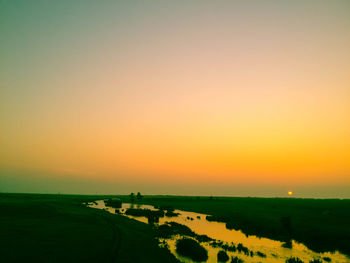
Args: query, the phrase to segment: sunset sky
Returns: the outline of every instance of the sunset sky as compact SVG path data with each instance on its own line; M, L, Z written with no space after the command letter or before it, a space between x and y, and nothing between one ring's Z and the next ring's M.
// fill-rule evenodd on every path
M350 197L350 1L95 1L90 0L30 1L0 0L0 192L84 193L126 193L140 191L146 194L175 194L253 196L288 196L288 190L298 197Z

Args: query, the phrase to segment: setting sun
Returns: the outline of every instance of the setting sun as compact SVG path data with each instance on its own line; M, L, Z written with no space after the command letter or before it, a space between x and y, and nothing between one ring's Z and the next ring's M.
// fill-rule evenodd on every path
M0 262L100 263L104 262L173 263L217 262L284 263L350 262L350 65L350 0L319 1L193 0L132 1L88 0L0 0Z

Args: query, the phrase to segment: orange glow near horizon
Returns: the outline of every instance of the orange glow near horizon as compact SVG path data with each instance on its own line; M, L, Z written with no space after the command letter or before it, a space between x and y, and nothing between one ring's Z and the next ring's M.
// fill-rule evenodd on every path
M178 182L241 185L279 185L284 187L283 196L291 185L296 192L294 185L350 185L350 17L348 12L350 5L329 3L333 8L317 2L313 4L313 14L306 12L308 3L293 3L277 4L273 9L258 2L253 5L244 2L215 4L209 2L200 6L189 3L187 7L177 3L144 6L140 3L111 3L97 6L88 4L72 8L72 16L65 12L67 3L63 1L50 6L34 6L29 14L25 5L14 8L11 3L3 3L0 15L6 22L0 24L5 39L2 47L0 105L0 169L49 172L53 178L62 176L106 182L124 180L154 182ZM47 14L46 23L39 19L37 14Z

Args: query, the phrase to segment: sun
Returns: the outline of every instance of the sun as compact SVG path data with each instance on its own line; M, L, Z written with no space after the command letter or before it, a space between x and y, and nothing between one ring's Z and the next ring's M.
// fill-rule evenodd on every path
M293 192L292 191L288 191L288 195L291 196L293 195Z

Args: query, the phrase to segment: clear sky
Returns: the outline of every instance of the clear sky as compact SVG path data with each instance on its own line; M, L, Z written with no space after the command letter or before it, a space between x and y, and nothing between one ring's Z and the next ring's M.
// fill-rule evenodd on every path
M141 191L147 194L239 195L248 196L286 196L289 190L302 197L350 197L350 1L118 1L60 0L10 1L0 0L0 192L120 193Z

